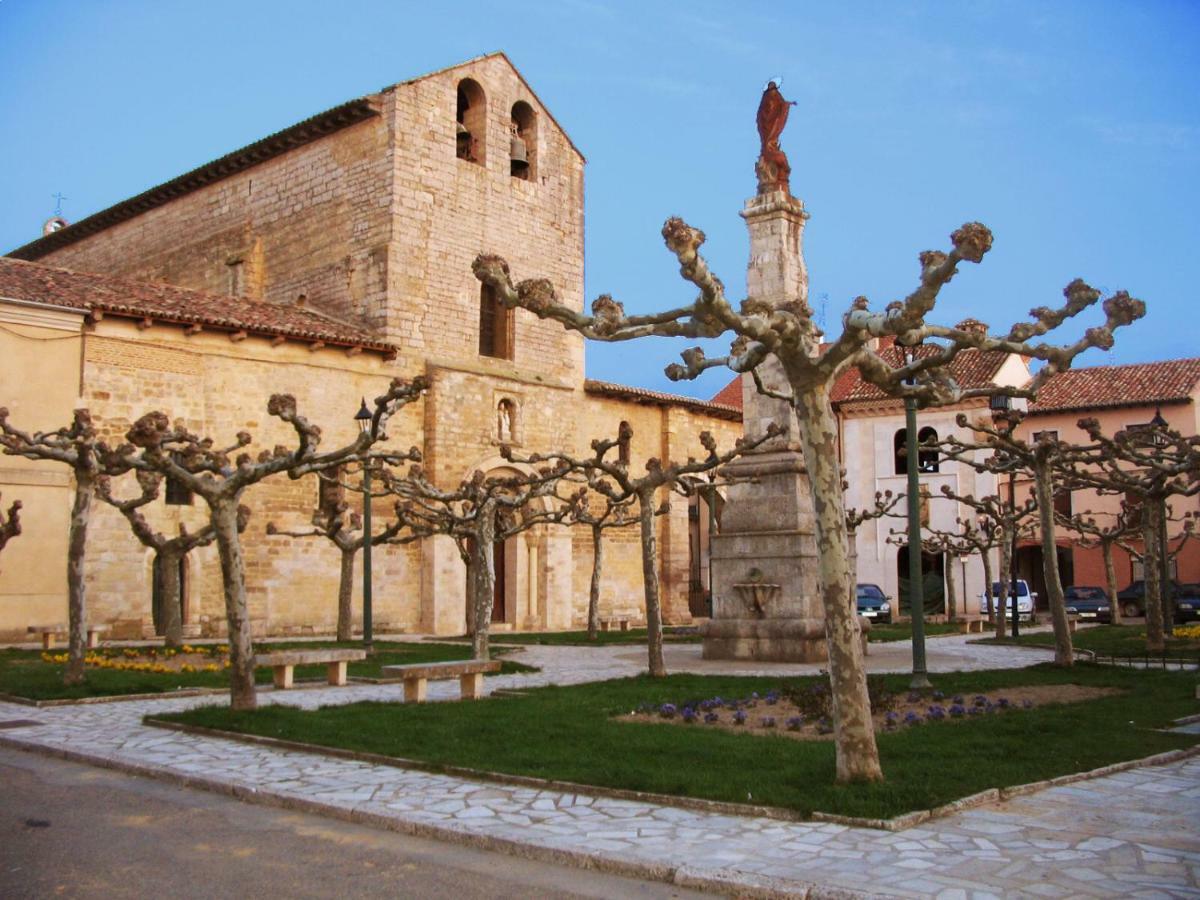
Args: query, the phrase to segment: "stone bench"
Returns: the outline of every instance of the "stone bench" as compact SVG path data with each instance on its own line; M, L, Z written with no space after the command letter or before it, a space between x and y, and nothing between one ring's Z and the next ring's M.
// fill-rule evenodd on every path
M428 680L444 680L458 677L462 699L479 699L483 692L483 674L487 672L498 672L502 664L495 660L468 660L464 661L383 666L381 671L384 678L403 680L405 703L425 703Z
M600 631L607 632L617 630L624 632L630 631L631 616L610 616L600 618Z
M274 684L277 689L288 689L293 687L294 666L326 663L328 673L327 680L330 685L343 686L347 684L347 667L349 661L360 661L366 659L366 651L361 649L337 648L316 648L278 651L254 655L254 667L272 667Z
M40 635L44 651L53 649L56 638L67 635L69 628L65 625L53 625L51 626L31 626L27 627L27 633ZM105 624L86 625L86 647L90 649L98 648L99 643L99 635L108 631L110 626Z
M972 616L968 617L963 617L957 620L957 624L961 633L966 634L982 634L985 630L985 623L989 620L985 617L981 616Z

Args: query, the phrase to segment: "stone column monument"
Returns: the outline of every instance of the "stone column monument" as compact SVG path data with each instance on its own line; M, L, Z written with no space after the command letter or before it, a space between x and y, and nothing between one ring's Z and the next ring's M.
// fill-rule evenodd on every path
M761 435L772 420L785 430L781 435L727 466L722 474L739 481L729 487L719 534L712 538L713 617L704 627L703 658L799 662L827 660L823 612L818 589L814 514L793 411L788 403L759 394L749 376L743 378L744 431L748 437ZM764 93L757 117L762 148L756 167L758 191L741 212L750 232L750 256L747 273L747 297L760 303L778 306L807 299L807 273L802 251L802 235L807 214L801 201L790 194L788 161L778 144L789 106L772 82ZM782 371L773 359L758 368L767 387L788 392Z

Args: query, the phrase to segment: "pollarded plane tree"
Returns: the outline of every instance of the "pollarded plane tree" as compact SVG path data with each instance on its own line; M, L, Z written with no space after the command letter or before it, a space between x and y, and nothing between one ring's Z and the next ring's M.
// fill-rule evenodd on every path
M586 502L578 505L572 514L568 524L587 526L592 534L593 563L589 589L589 600L587 618L587 639L594 641L599 637L599 606L604 559L604 532L609 529L626 528L638 524L638 518L633 512L634 498L630 497L617 501L600 495L601 505L594 509Z
M1066 287L1063 307L1032 309L1033 321L1014 324L1007 335L996 336L929 323L940 289L956 274L960 261L978 263L992 246L992 233L980 223L968 223L952 234L952 250L921 253L919 286L902 301L892 302L883 312L872 312L866 299L859 297L844 319L842 333L826 344L806 299L800 296L778 306L750 298L736 310L726 297L724 284L711 272L700 252L705 234L674 217L662 229L666 245L679 262L682 277L700 291L693 302L649 315L627 315L622 305L606 294L596 299L590 316L560 302L551 282L537 277L514 283L507 263L500 257L482 254L474 263L475 276L492 287L506 307L520 307L598 341L615 342L655 336L713 339L731 331L736 335L728 355L709 359L698 347L683 352L684 363L670 366L666 374L674 380L691 379L716 366L751 374L774 358L786 379L788 390L766 392L789 403L795 412L814 506L821 592L826 621L838 782L882 780L856 625L847 601L852 585L837 443L838 428L831 404L832 384L850 367L858 368L863 378L891 397L912 397L924 405L944 405L997 394L1028 397L1052 374L1067 369L1079 354L1092 347L1111 347L1114 331L1144 315L1144 304L1121 291L1103 301L1105 321L1071 344L1059 347L1036 339L1096 304L1101 294L1078 279ZM965 389L949 375L949 364L968 348L1017 354L1046 362L1027 389L992 386ZM922 354L895 369L871 347L872 340L892 335L903 345L937 341L938 352Z
M1087 433L1095 449L1086 461L1072 466L1070 476L1079 487L1091 487L1101 494L1120 494L1138 503L1144 557L1147 648L1151 651L1161 651L1165 645L1165 622L1173 618L1168 591L1163 583L1164 558L1158 549L1166 537L1164 530L1171 500L1176 497L1181 501L1200 495L1200 436L1185 437L1178 431L1165 426L1122 430L1110 436L1105 434L1096 418L1079 419L1078 426Z
M1128 549L1123 542L1139 532L1136 510L1131 509L1126 502L1122 502L1121 511L1116 514L1098 514L1088 510L1073 512L1069 515L1056 512L1056 521L1062 527L1076 534L1075 545L1085 549L1100 548L1105 570L1105 587L1110 606L1112 623L1118 625L1123 624L1123 611L1117 596L1118 591L1113 549L1118 545ZM1112 522L1102 522L1097 518L1104 515Z
M338 641L353 641L353 617L352 598L355 560L358 553L365 545L367 537L363 529L363 518L357 511L351 510L340 495L324 502L315 510L308 528L286 529L271 521L266 527L267 535L281 535L295 538L324 537L339 550L340 556L336 635ZM368 490L365 481L346 478L353 466L361 467L363 462L316 472L323 485L336 485L339 495L346 491L361 494L369 493L369 501L389 495L388 490ZM395 518L371 537L371 546L411 543L420 535L403 535L404 523ZM405 460L420 462L421 452L415 447L404 453L387 453L382 455L393 466Z
M847 543L851 557L851 564L855 581L857 581L857 534L860 527L867 522L894 515L893 510L907 496L903 493L894 493L890 490L876 492L871 506L861 508L847 507L846 514ZM850 605L857 615L857 599L852 593ZM843 480L843 490L849 490L849 484Z
M163 476L156 471L143 469L134 473L141 491L137 496L122 500L113 495L111 477L102 475L98 480L96 491L99 498L116 509L124 516L138 540L145 546L154 550L154 567L160 581L163 620L162 624L165 646L179 648L183 642L181 567L183 562L192 550L209 545L216 540L216 532L211 523L192 533L180 522L177 536L169 538L148 523L141 510L158 498ZM249 520L250 510L245 506L238 506L238 531L244 531Z
M190 433L182 424L172 425L165 413L155 411L139 418L127 432L127 441L140 451L129 460L136 468L159 472L202 498L208 504L210 524L214 528L221 566L230 652L231 707L240 710L254 709L257 704L254 680L253 645L246 592L244 559L238 527L238 509L245 490L267 478L284 473L295 479L364 457L376 443L386 439L385 424L398 409L419 398L426 387L425 379L393 380L387 392L376 398L370 424L354 441L330 451L320 452L321 429L299 414L293 395L273 394L267 405L268 413L293 428L296 440L294 449L279 445L254 457L248 452L236 453L252 443L250 434L240 431L233 446L216 447L213 440Z
M964 441L952 435L939 442L939 450L944 456L967 464L977 471L1015 475L1024 472L1032 477L1045 584L1055 640L1055 665L1066 667L1073 665L1074 655L1057 552L1057 526L1054 505L1056 491L1073 488L1072 467L1090 458L1096 449L1092 446L1072 445L1057 439L1057 432L1035 433L1029 442L1017 436L1016 430L1024 415L1014 410L995 416L994 425L981 420L970 421L963 413L957 417L958 427L971 429L979 437L972 441Z
M395 506L396 517L416 538L442 534L452 537L470 574L466 613L474 659L489 659L489 637L495 586L492 555L496 544L541 524L562 522L584 498L582 489L563 496L565 470L546 467L533 472L501 477L487 477L477 469L454 490L442 490L429 480L420 466L412 465L404 478L384 470L380 475L386 490L400 498Z
M657 458L646 460L644 475L636 477L631 474L629 464L621 460L628 455L619 452L615 458L608 458L611 451L629 446L634 432L628 423L621 423L616 439L596 439L591 442L592 457L579 458L560 452L533 455L519 461L528 464L552 462L559 471L581 474L588 488L615 505L636 500L640 534L648 645L648 672L653 677L666 677L662 643L662 621L657 544L654 523L655 516L668 513L670 493L689 496L695 488L694 479L699 475L716 470L779 434L779 428L772 422L761 437L753 440L739 439L733 448L723 453L718 453L716 440L710 432L702 431L698 438L707 455L702 459L690 458L683 462L662 461Z
M1196 535L1195 523L1197 514L1193 512L1185 513L1178 517L1172 515L1168 506L1166 513L1159 518L1159 527L1156 531L1158 545L1155 549L1156 556L1165 553L1160 565L1160 571L1170 572L1172 562L1176 561L1190 540L1194 539ZM1168 587L1162 575L1159 582L1164 637L1173 636L1174 613L1173 596L1168 594ZM1121 539L1118 543L1131 557L1142 564L1143 570L1159 561L1147 558L1144 545L1140 548L1125 539ZM1173 536L1168 533L1171 525L1177 523L1181 525L1179 532ZM1160 538L1163 528L1168 529L1166 539Z
M0 406L0 445L6 454L37 460L49 460L69 466L74 478L73 500L67 548L68 638L68 660L64 673L64 683L68 685L81 684L85 679L86 627L86 584L84 575L86 544L97 481L103 474L119 474L129 469L126 455L120 447L114 450L100 440L89 411L81 408L74 411L72 425L50 432L27 432L10 424L8 410Z
M10 506L6 516L0 507L0 552L4 549L8 542L21 534L20 511L23 507L21 500L14 500Z

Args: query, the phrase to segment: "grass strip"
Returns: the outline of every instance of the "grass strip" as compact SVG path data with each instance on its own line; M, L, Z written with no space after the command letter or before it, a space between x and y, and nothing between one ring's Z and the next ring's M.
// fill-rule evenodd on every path
M782 679L679 675L665 679L633 678L575 686L538 688L518 697L466 703L395 704L361 703L307 711L273 704L251 712L233 712L224 707L203 707L159 718L194 725L446 765L622 789L787 808L808 816L814 811L869 818L885 818L938 806L982 791L1061 776L1193 745L1198 737L1156 731L1196 709L1193 676L1172 672L1135 672L1083 665L1064 671L1049 666L936 676L936 686L949 694L993 691L1019 685L1072 683L1120 688L1122 694L1083 703L1052 705L963 720L941 722L878 735L887 781L881 784L836 786L833 744L706 730L704 725L664 725L618 721L615 717L645 703L681 703L713 696L736 697L781 687ZM906 675L889 679L892 689L904 691Z

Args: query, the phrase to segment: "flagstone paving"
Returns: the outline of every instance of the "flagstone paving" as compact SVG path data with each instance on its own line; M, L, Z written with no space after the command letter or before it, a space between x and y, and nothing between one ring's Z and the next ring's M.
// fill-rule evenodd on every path
M469 780L144 727L141 716L223 700L208 697L41 708L0 703L0 721L23 718L39 724L0 731L0 742L171 777L188 777L254 792L259 797L366 817L396 828L498 846L542 856L589 857L596 863L670 877L683 884L722 882L818 897L837 890L887 895L956 898L1005 896L1200 897L1200 759L1129 771L972 809L896 833L823 823L802 823L701 812L646 803ZM571 683L634 674L645 666L635 647L577 648L530 646L520 658L543 668L542 673L487 678L487 689L549 683ZM1028 651L970 645L954 637L930 642L931 670L1028 665L1042 656ZM259 693L262 703L284 702L305 708L370 699L400 700L400 685L354 685L338 688ZM670 647L674 670L712 671L699 660L698 644ZM872 654L872 668L904 667L902 651ZM431 700L456 696L457 684L430 684ZM771 667L770 672L809 671L818 667Z

